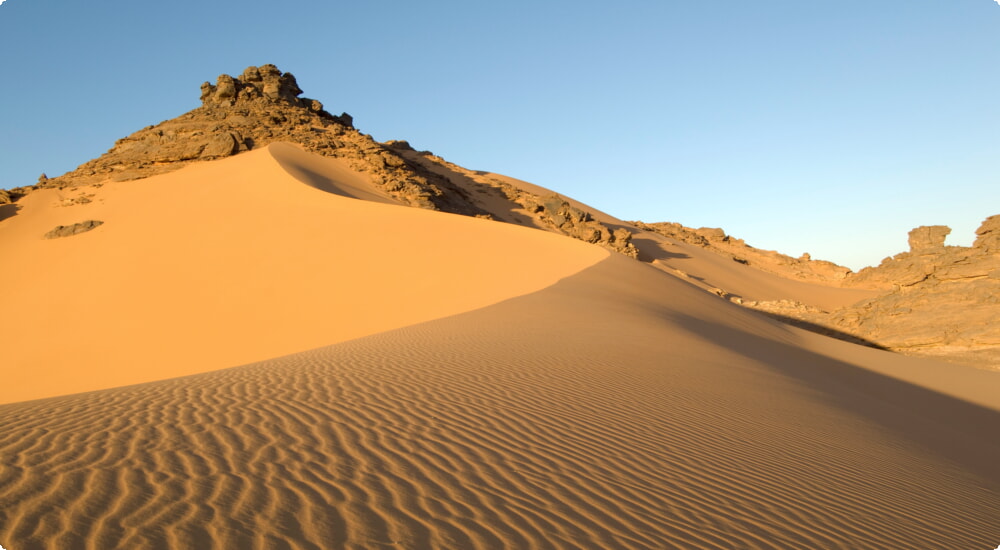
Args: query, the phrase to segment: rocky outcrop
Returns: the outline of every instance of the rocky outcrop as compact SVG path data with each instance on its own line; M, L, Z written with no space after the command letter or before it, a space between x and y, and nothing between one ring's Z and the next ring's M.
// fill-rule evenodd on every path
M631 242L632 233L624 228L612 229L593 218L591 214L575 207L558 195L551 195L542 197L521 191L516 198L530 213L538 215L543 221L564 234L589 243L597 244L634 258L638 256L638 251Z
M961 258L972 253L973 249L958 247L948 247L944 245L946 236L952 232L948 226L920 226L910 231L908 239L910 250L885 259L877 266L863 269L846 281L847 286L869 287L890 290L900 287L908 287L924 281L944 265L961 263Z
M406 155L414 152L407 142L380 143L353 127L353 118L345 113L335 116L326 111L319 101L304 97L295 77L290 73L283 73L272 64L249 68L238 76L220 75L213 83L205 82L200 87L201 106L181 116L141 130L120 140L105 154L60 177L40 180L37 186L62 188L96 184L107 180L122 181L139 179L175 170L194 162L223 158L279 141L295 143L314 153L344 159L353 169L367 174L374 185L402 204L465 215L492 218L492 214L477 202L466 187L414 160L407 160ZM624 229L610 229L566 204L539 207L546 221L541 226L635 257L636 251L630 243L631 233ZM526 202L535 201L536 196L526 193L519 197Z
M441 181L440 186L449 190L448 194L460 196L469 203L484 211L479 217L502 220L517 224L544 229L598 245L633 258L638 257L638 251L631 242L633 232L623 227L613 228L595 219L592 214L574 206L568 201L554 194L541 195L533 193L487 174L466 169L449 162L428 151L416 151L406 141L389 141L386 145L403 156L413 168L432 181ZM521 217L510 215L515 209ZM483 201L481 196L489 196L490 200Z
M688 228L675 223L648 224L633 221L638 228L702 247L744 264L790 278L832 285L882 290L877 297L831 313L787 300L756 302L730 297L725 291L715 290L720 296L788 323L855 343L908 353L933 356L979 367L1000 368L1000 215L988 217L976 232L977 238L972 247L945 246L945 240L952 230L946 226L921 226L908 233L910 250L886 259L878 266L866 268L857 273L828 262L816 262L807 253L796 259L770 251L758 250L716 228Z
M105 223L100 220L88 220L86 221L77 223L67 226L58 226L44 235L44 239L52 239L71 236L90 231Z
M920 227L910 233L910 251L885 260L877 267L863 270L855 277L863 282L878 282L890 290L880 296L834 314L830 319L835 327L896 350L960 356L991 348L1000 348L1000 248L997 241L1000 236L1000 216L992 216L985 221L977 232L977 239L972 247L944 246L943 239L951 230L944 226Z
M0 189L0 205L11 204L26 195L30 190L30 188L20 187L7 190Z
M175 170L194 162L223 158L279 141L293 142L315 153L345 159L352 168L367 173L374 184L403 204L470 215L483 214L416 171L390 149L354 128L352 117L345 113L335 116L326 111L318 100L300 97L302 92L293 74L280 72L273 64L257 67L249 67L238 77L220 75L214 84L205 81L200 88L201 106L181 116L141 130L120 140L105 154L60 177L47 179L38 184L43 187L68 187L91 184L107 180L122 181L139 179Z

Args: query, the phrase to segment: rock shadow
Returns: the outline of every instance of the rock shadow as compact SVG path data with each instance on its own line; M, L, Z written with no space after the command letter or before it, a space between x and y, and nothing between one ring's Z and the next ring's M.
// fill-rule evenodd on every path
M638 251L638 259L643 262L650 263L656 260L679 259L689 259L691 256L685 253L672 252L666 248L665 243L653 238L649 232L640 230L632 226L606 224L610 227L617 228L621 227L632 231L633 235L631 241Z
M18 212L22 206L15 204L6 204L4 205L0 205L0 221L16 216Z

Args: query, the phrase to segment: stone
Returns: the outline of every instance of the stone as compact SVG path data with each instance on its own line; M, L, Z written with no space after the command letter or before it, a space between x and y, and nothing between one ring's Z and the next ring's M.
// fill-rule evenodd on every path
M235 99L236 93L236 81L231 76L223 74L218 77L213 96L214 101L222 103L223 102L231 103Z
M200 158L207 159L221 158L233 155L239 150L239 143L236 137L231 133L225 133L211 137L202 149L198 155Z
M58 226L44 235L44 239L52 239L71 236L93 230L105 222L98 220L88 220L83 222L79 222L68 226Z

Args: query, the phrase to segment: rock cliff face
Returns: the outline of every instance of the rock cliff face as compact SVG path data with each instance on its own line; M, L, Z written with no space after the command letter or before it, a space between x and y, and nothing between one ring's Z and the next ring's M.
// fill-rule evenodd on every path
M851 284L874 283L888 289L885 294L834 314L831 320L834 326L896 350L957 355L982 354L994 349L1000 355L1000 214L986 219L977 231L977 239L972 247L944 246L944 238L951 230L944 226L919 227L910 232L910 251L884 260L879 266L862 270L852 279Z

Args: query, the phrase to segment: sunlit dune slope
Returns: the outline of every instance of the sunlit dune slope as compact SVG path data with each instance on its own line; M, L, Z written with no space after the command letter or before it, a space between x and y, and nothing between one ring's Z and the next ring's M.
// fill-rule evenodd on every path
M289 144L274 144L265 149L139 181L106 184L101 187L36 191L21 201L19 214L0 222L0 245L5 263L0 273L0 332L5 338L0 402L9 402L173 377L283 355L473 309L545 287L606 257L606 251L554 235L504 224L393 205L360 175L337 160L310 155ZM41 237L56 226L94 219L105 223L91 232L50 240ZM82 194L89 195L90 203L61 206Z
M6 429L0 435L0 541L17 541L18 548L408 548L793 549L812 548L990 548L1000 537L1000 445L997 440L999 380L987 373L906 358L805 333L743 310L639 262L614 255L545 289L469 312L242 367L123 388L0 406Z

